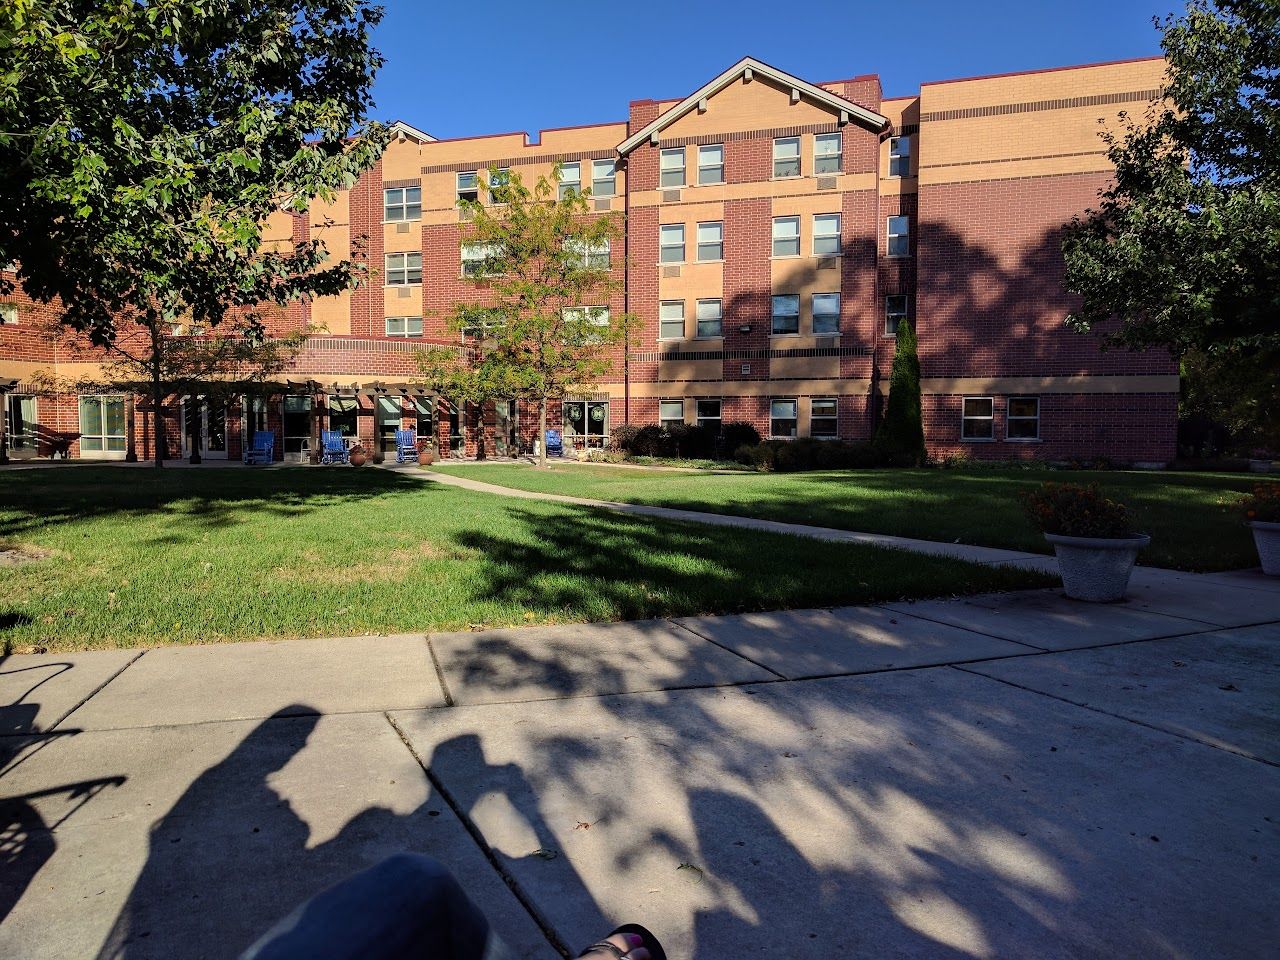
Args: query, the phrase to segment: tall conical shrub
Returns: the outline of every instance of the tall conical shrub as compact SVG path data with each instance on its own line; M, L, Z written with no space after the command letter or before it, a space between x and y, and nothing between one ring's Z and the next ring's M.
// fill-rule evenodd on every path
M923 464L926 456L923 435L920 372L916 337L909 320L901 320L897 332L896 350L891 370L888 403L885 416L877 431L873 441L875 452L887 464L898 466L918 466Z

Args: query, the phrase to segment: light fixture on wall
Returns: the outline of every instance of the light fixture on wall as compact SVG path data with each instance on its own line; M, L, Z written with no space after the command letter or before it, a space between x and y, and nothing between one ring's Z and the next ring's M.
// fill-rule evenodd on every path
M749 333L752 328L750 324L743 324L738 327L740 333Z

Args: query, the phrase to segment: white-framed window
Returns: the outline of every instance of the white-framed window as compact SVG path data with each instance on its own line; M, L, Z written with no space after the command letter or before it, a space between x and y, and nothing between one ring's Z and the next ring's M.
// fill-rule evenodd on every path
M337 431L344 437L356 437L358 433L358 420L360 404L357 397L347 397L336 395L327 396L328 419L328 430Z
M661 149L660 158L660 186L665 188L676 187L681 187L685 185L685 151L684 147Z
M125 397L121 396L80 396L79 401L80 448L82 454L123 454L126 449Z
M685 226L681 224L668 224L660 226L660 263L683 263L685 258Z
M841 214L816 214L813 218L813 252L815 256L826 256L839 255L842 249L841 238Z
M772 223L772 256L777 257L790 257L799 256L800 250L800 233L799 229L800 221L798 216L774 217Z
M800 137L788 137L773 140L773 178L786 178L799 177L801 173Z
M387 286L420 285L422 281L422 252L404 252L385 254L385 282Z
M659 424L663 427L669 427L675 425L682 425L684 421L684 400L659 400Z
M685 335L685 310L684 301L661 301L659 309L659 339L683 339Z
M592 161L592 193L594 197L613 197L616 193L616 162L611 159L598 159Z
M1008 440L1025 441L1040 440L1040 398L1036 396L1009 397L1007 402L1006 421L1006 436Z
M892 294L885 297L885 318L884 335L889 336L896 336L900 323L908 318L909 302L907 294Z
M461 271L463 277L477 277L485 275L485 261L496 255L498 249L494 244L474 243L463 243L460 249Z
M19 309L17 304L13 303L0 303L0 325L17 325L19 318Z
M577 193L581 191L581 168L578 162L561 164L559 175L558 198L562 200L572 193Z
M568 307L562 309L562 317L567 323L583 327L608 327L611 319L610 307L601 305L596 306ZM597 339L596 334L588 329L585 339L592 340Z
M697 261L718 261L723 259L723 222L706 222L697 224Z
M840 293L816 293L812 295L812 334L839 334L840 312L841 304Z
M889 177L910 177L911 164L910 163L911 157L910 138L905 136L891 137L889 141Z
M719 184L724 182L724 144L699 145L697 154L698 164L697 184Z
M478 171L459 171L456 175L456 195L458 200L477 201L479 197L478 178Z
M775 335L797 334L799 330L799 295L787 294L789 295L774 295L771 299L771 332Z
M772 400L770 406L770 436L776 438L793 438L797 435L798 415L798 405L797 400L790 398Z
M842 143L843 135L838 132L834 133L816 135L814 139L814 175L841 173L842 169Z
M994 405L992 397L964 397L962 403L962 440L992 440L994 436Z
M817 438L836 438L838 434L838 400L833 397L813 397L810 403L810 436Z
M696 338L717 338L723 336L722 299L699 299L696 303Z
M594 243L571 239L565 242L566 250L586 268L608 270L611 264L611 244L608 238L603 238Z
M510 168L498 168L490 171L489 180L490 200L495 203L503 203L502 191L510 184Z
M888 216L887 223L887 256L892 257L906 257L910 255L910 218L906 215Z
M420 337L423 333L423 317L386 317L385 322L386 335L390 337Z
M35 396L9 393L5 397L5 437L10 450L34 450L37 444L36 433L37 421L37 400Z
M718 399L697 399L695 403L696 421L698 426L703 427L718 433L722 423L722 401Z
M421 203L421 186L393 188L384 189L384 222L397 222L421 219L422 212Z

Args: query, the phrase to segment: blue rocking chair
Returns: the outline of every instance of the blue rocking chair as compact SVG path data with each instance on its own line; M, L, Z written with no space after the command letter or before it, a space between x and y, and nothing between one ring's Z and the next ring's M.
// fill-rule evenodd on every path
M245 449L243 460L246 465L259 464L269 464L273 463L275 434L271 431L254 431L252 439L252 444Z
M396 453L396 463L417 462L418 453L416 439L416 432L412 429L400 429L395 431Z
M562 431L551 429L546 430L546 452L548 456L553 456L562 457L564 452Z
M341 463L349 463L350 455L340 431L322 431L321 438L322 445L321 464Z

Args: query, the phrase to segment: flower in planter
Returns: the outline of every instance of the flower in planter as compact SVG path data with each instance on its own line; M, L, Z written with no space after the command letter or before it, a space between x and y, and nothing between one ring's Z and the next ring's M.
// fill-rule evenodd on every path
M1280 523L1280 484L1256 484L1252 493L1244 497L1241 503L1247 521L1255 521L1269 523Z
M1102 495L1096 484L1044 483L1040 489L1023 495L1024 508L1029 519L1043 533L1064 536L1109 539L1129 538L1135 535L1131 514L1125 506Z

